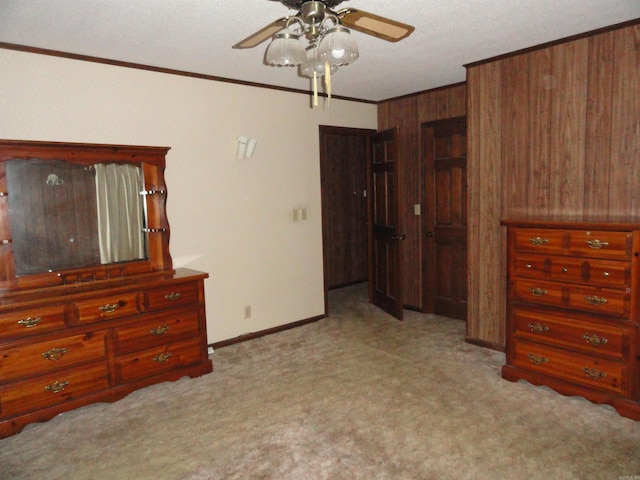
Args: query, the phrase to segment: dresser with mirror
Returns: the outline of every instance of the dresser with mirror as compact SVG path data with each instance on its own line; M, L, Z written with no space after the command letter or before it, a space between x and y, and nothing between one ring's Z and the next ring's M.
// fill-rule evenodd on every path
M212 372L212 362L208 359L204 291L205 272L173 268L169 247L170 228L166 213L167 190L164 175L168 148L94 144L0 140L0 438L16 433L29 423L47 420L60 413L96 402L115 401L143 386Z

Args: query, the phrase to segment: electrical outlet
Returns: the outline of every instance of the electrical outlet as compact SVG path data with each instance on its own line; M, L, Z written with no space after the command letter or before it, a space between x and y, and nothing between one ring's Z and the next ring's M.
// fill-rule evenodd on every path
M244 318L246 319L251 318L251 313L252 315L251 308L251 307L252 306L248 305L244 307Z

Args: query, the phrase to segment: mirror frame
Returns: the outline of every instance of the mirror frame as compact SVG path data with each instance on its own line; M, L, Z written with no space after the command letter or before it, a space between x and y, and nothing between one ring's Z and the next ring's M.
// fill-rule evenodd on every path
M32 289L60 285L73 284L125 278L134 275L172 271L172 261L169 249L170 230L166 212L167 190L164 177L166 162L166 155L170 147L157 147L34 141L0 140L0 291ZM101 163L127 163L141 165L143 170L146 213L148 259L134 261L92 266L21 276L16 276L12 242L9 206L9 198L11 194L7 189L5 165L7 160L16 158L25 159L62 160L73 164L90 165Z

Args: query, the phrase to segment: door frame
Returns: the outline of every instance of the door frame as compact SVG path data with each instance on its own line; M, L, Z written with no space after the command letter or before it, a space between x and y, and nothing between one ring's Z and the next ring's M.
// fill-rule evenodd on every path
M323 135L340 135L356 137L366 137L370 139L377 131L373 129L368 129L348 127L344 127L325 125L319 125L319 154L320 170L322 173L322 163L324 159L322 147ZM327 271L326 261L327 261L325 238L326 219L322 203L322 179L320 179L321 183L321 207L322 237L323 265L323 282L324 294L325 316L329 314ZM370 140L367 145L367 151L362 161L365 166L365 175L364 184L368 186L368 168ZM370 262L369 254L367 250L367 262Z

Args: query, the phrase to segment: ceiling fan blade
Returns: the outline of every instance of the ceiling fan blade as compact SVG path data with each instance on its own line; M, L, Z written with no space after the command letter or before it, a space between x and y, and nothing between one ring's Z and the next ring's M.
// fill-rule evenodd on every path
M403 23L360 10L346 8L336 13L343 25L354 30L367 34L392 42L396 42L409 36L415 29L414 27Z
M281 30L285 28L288 17L285 17L278 19L241 41L231 47L237 49L241 49L252 48L258 45L268 39Z

